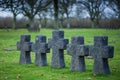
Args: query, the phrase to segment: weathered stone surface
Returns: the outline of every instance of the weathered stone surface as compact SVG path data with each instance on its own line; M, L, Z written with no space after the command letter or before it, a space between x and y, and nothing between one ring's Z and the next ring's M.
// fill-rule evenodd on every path
M32 43L30 41L30 35L21 35L21 39L20 42L17 42L17 50L20 50L21 51L19 63L22 64L30 64L31 62L30 51L31 53L31 47Z
M84 38L80 36L76 37L72 37L72 40L71 45L70 43L67 47L67 53L72 56L71 63L71 65L70 70L74 71L78 71L82 72L86 70L84 56L87 56L89 52L89 46L85 45L84 44Z
M56 30L52 32L52 39L48 39L48 47L51 48L52 48L52 54L51 67L56 68L64 68L65 67L64 56L64 51L66 48L68 43L68 39L64 39L64 31L63 31Z
M94 59L94 63L93 72L95 74L110 74L110 71L108 63L108 58L112 58L113 56L114 51L114 47L112 46L108 46L108 37L104 36L95 36L94 39L94 46L91 46L90 49L90 55L92 55Z
M47 61L46 54L47 53L51 50L48 49L48 44L46 42L46 36L40 35L36 36L36 38L35 42L32 46L32 51L36 53L35 56L35 65L42 66L46 66L47 65Z

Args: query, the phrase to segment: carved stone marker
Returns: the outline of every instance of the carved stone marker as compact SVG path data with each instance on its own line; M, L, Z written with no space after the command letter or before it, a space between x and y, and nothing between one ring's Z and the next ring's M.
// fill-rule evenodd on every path
M90 49L90 54L93 56L94 60L93 74L110 74L110 72L108 62L108 58L112 58L113 56L114 51L114 47L112 46L108 46L108 37L104 36L95 36L94 39L94 46L91 46Z
M47 65L47 61L46 54L47 53L51 50L48 49L48 45L46 43L46 36L40 35L38 36L36 36L36 40L34 44L32 46L32 51L36 53L35 56L35 65L42 66L46 66Z
M51 67L56 68L64 68L65 67L64 56L64 49L66 49L68 43L68 39L64 39L64 31L63 31L56 30L52 32L52 39L48 39L48 47L51 48L52 48L52 54Z
M31 62L30 51L31 53L31 47L32 43L30 41L30 35L21 35L21 39L20 42L17 42L17 50L20 50L21 51L19 63L22 64L30 64Z
M74 71L78 71L82 72L86 70L84 56L87 56L89 52L89 47L85 45L84 44L84 37L79 36L77 37L72 37L71 41L72 39L71 44L68 45L67 49L67 53L72 56L71 63L71 65L70 70Z

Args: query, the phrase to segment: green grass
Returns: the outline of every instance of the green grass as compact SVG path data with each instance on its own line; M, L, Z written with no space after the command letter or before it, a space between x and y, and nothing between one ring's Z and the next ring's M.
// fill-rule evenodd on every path
M19 64L19 60L20 52L18 51L16 51L16 46L16 42L20 40L20 35L25 34L30 34L32 39L31 40L33 43L35 40L35 36L41 34L45 35L48 37L46 38L51 38L52 34L51 34L53 30L51 29L41 29L41 31L39 32L34 32L30 33L26 30L24 29L20 29L22 30L16 30L18 31L11 30L8 32L7 32L4 30L0 30L0 80L120 80L120 30L113 30L95 29L63 29L65 33L65 38L68 38L71 42L71 37L74 36L84 36L86 45L93 45L93 40L94 36L108 36L109 38L109 45L115 46L114 57L113 59L109 59L109 62L111 73L110 75L101 75L93 76L92 71L93 63L93 59L89 59L85 58L86 64L86 72L74 72L69 70L70 64L71 56L66 54L66 50L65 53L65 59L66 67L62 69L55 69L50 67L51 57L51 53L48 53L47 56L48 66L43 67L39 67L34 65L34 59L35 53L31 53L32 59L32 64L22 65ZM14 51L6 51L5 48L10 48L15 49Z

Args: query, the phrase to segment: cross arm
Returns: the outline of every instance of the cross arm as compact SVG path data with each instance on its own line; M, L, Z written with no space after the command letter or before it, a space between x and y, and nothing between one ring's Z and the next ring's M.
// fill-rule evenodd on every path
M67 47L67 54L71 55L76 54L76 45L72 44L68 44Z
M41 50L39 50L43 53L47 53L50 52L50 48L48 48L48 44L44 43L41 43L41 48L40 46Z
M47 53L51 51L50 50L48 47L48 44L44 43L40 43L39 45L39 43L37 44L33 43L35 44L32 44L32 51L35 52Z
M67 47L68 42L69 43L68 39L60 39L56 44L59 48L60 49L66 49Z
M103 46L103 51L102 52L103 58L113 58L114 54L114 47L112 46L105 46L104 48Z
M35 52L36 48L36 46L34 42L31 47L31 51Z
M93 46L89 46L89 56L93 56L94 58L94 54L96 53L95 47Z
M89 46L85 45L77 45L76 53L78 53L75 55L82 56L88 56L89 54Z
M31 51L31 48L32 42L17 42L17 50L30 51Z
M48 39L48 48L51 48L53 44L53 43L52 39Z

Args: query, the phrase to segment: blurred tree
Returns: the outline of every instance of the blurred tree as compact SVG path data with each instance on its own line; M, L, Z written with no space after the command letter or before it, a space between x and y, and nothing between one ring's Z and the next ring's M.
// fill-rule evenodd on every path
M39 27L43 27L42 24L42 20L43 16L42 18L42 12L40 11L38 12L39 20Z
M120 18L120 0L107 0L108 2L108 7L109 7L115 12L118 17L119 20Z
M19 0L0 0L0 6L3 10L4 11L8 11L12 12L13 16L13 29L16 29L16 17L19 13L20 15L20 6L21 8Z
M59 29L59 20L58 16L59 12L58 0L53 0L54 10L54 15L55 23L54 27L55 29Z
M86 21L85 22L83 18L88 16L84 15L88 13L87 12L84 6L76 2L76 11L75 9L76 15L75 16L77 20L78 26L81 27L83 27L83 23L85 23ZM80 23L81 21L82 23ZM82 24L82 26L80 25Z
M48 23L47 22L48 18L47 17L48 13L47 9L41 12L44 23L44 27L47 28L48 27Z
M78 0L76 1L82 5L84 5L84 6L88 12L90 16L90 20L92 21L92 27L98 27L99 25L99 21L101 17L102 13L102 11L103 13L106 6L104 5L104 1L106 0Z
M64 22L64 20L65 18L63 10L59 10L59 14L60 12L59 17L59 22L60 20L59 24L60 22L59 27L62 28L63 28L64 24L63 26Z
M29 25L30 24L29 28L30 26L30 30L34 29L34 18L38 13L39 12L43 10L48 7L51 2L51 0L22 0L20 1L21 3L22 8L21 6L21 8L23 15L28 17L30 21Z
M76 0L61 0L59 1L60 9L59 11L61 13L62 16L64 16L65 13L67 18L67 28L70 28L69 14L72 12L72 8L74 3L75 4L76 3ZM62 17L63 18L63 17Z

